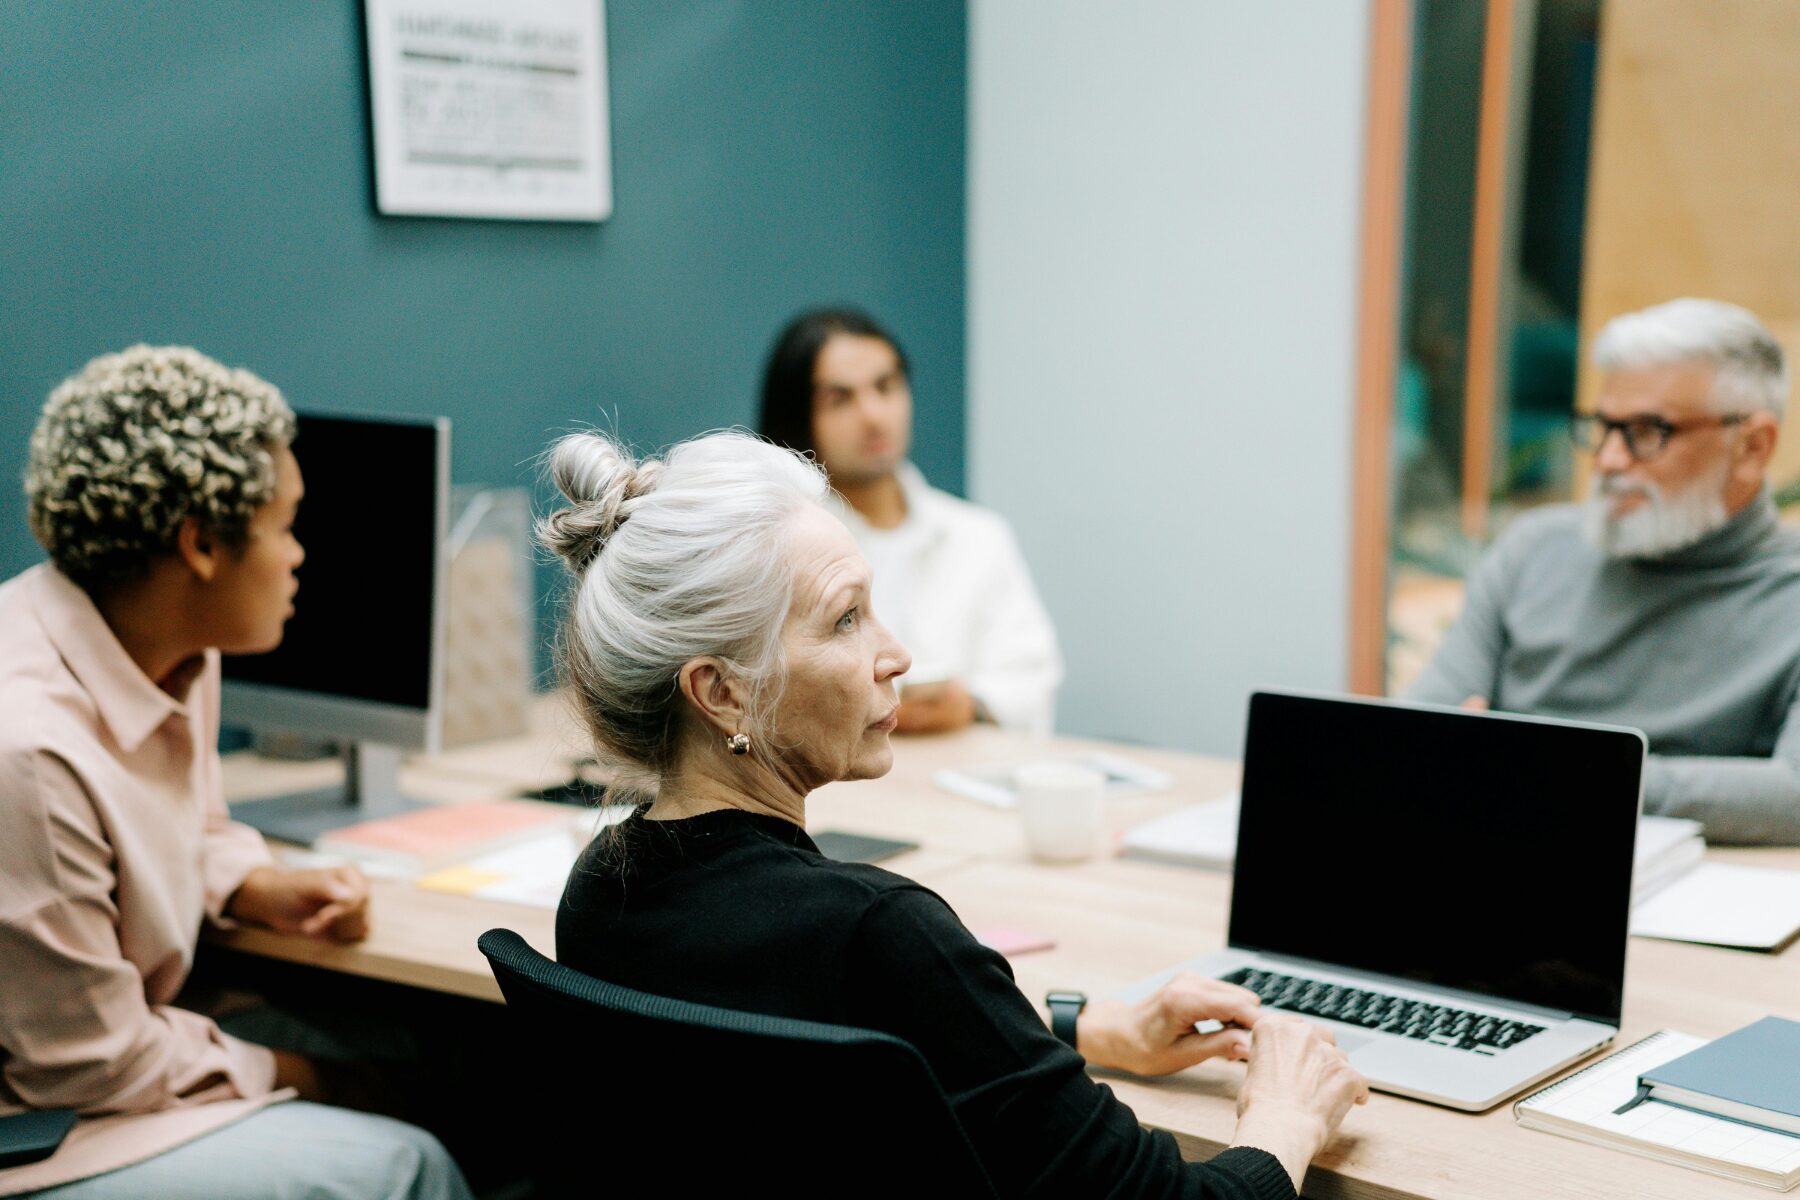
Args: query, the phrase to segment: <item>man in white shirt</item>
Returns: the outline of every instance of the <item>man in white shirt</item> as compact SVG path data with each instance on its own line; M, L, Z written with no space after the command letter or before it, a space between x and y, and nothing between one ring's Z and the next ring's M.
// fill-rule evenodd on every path
M1054 694L1063 672L1053 628L1032 583L1012 531L1003 517L934 488L907 459L911 437L912 407L906 360L897 342L867 315L853 309L820 309L801 314L779 336L764 372L760 431L775 442L813 454L829 474L843 517L873 569L875 613L911 650L915 666L903 682L900 732L948 732L982 718L1012 728L1047 734L1052 725Z

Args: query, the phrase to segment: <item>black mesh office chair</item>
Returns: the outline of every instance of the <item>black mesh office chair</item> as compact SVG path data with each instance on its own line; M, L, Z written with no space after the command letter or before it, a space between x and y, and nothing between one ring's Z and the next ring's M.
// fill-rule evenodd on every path
M654 996L595 979L541 956L513 931L495 928L478 939L507 1001L527 1086L515 1102L543 1109L530 1123L545 1135L533 1149L541 1195L755 1194L821 1196L993 1197L996 1193L928 1065L914 1047L890 1035L862 1029L759 1015Z

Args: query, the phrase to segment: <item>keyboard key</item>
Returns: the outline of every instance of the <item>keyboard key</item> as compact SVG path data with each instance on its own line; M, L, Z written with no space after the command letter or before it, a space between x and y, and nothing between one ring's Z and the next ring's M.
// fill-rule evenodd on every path
M1251 968L1243 968L1224 977L1225 981L1242 986L1256 993L1270 1007L1396 1034L1446 1047L1491 1055L1517 1044L1544 1030L1539 1026L1367 990Z

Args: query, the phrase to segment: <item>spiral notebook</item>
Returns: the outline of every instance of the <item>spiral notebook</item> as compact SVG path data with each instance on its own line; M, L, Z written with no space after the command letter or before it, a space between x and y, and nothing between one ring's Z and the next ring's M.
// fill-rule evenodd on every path
M1516 1102L1513 1115L1520 1125L1781 1191L1791 1190L1800 1180L1800 1138L1650 1100L1622 1114L1614 1112L1636 1095L1638 1075L1708 1043L1706 1039L1666 1030L1652 1035Z

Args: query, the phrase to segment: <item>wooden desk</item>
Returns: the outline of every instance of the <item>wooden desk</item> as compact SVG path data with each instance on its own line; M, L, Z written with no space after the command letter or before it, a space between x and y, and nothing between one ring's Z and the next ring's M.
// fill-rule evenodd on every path
M1186 957L1223 945L1230 879L1222 874L1108 858L1071 866L1045 867L1025 860L1015 817L942 792L929 782L938 767L1054 756L1089 744L1065 738L1045 744L985 729L950 738L896 739L896 769L884 780L824 788L809 801L809 825L918 840L924 848L883 864L940 892L969 926L1011 925L1055 936L1057 948L1013 960L1021 987L1034 1001L1055 985L1105 994ZM1508 1104L1476 1116L1376 1093L1368 1106L1355 1110L1308 1176L1306 1194L1317 1199L1488 1197L1518 1200L1561 1195L1601 1200L1748 1200L1749 1186L1515 1126ZM485 928L506 924L548 953L553 947L553 914L545 910L424 892L400 881L376 880L373 935L360 946L334 947L254 930L235 930L219 940L246 951L464 995L499 998L474 939ZM1800 1010L1800 953L1773 956L1633 938L1630 944L1622 1046L1661 1027L1714 1037L1766 1014ZM574 739L549 722L546 735L458 751L408 769L402 782L411 792L449 801L491 797L566 777ZM1156 1080L1103 1076L1145 1123L1171 1131L1191 1158L1207 1158L1230 1140L1240 1066L1204 1064L1178 1076ZM1236 786L1236 765L1174 752L1108 747L1172 773L1174 790L1111 802L1111 832ZM227 788L234 799L321 783L335 766L268 764L237 756L227 760ZM1800 850L1712 852L1716 858L1800 869Z
M371 878L371 931L365 942L345 946L244 926L227 932L210 931L209 940L236 950L377 979L499 1002L502 996L475 942L480 933L499 924L514 928L540 949L553 946L554 913L546 909L478 900L420 889L407 879ZM340 761L295 763L263 759L246 752L224 758L224 781L227 798L235 801L329 786L344 779ZM401 771L401 789L409 795L448 803L500 798L512 791L489 780L409 766Z
M1355 1110L1308 1178L1307 1197L1578 1197L1626 1200L1746 1197L1746 1185L1516 1127L1508 1103L1478 1116L1377 1093L1366 1107ZM1053 951L1019 957L1012 963L1023 992L1035 999L1052 987L1080 987L1099 994L1118 989L1176 958L1222 947L1229 891L1227 876L1115 859L1061 869L999 861L980 862L932 884L971 926L1003 922L1055 933L1060 942ZM1662 1027L1715 1037L1772 1012L1793 1014L1800 1005L1800 955L1770 956L1633 938L1628 951L1626 1006L1619 1048ZM1174 1078L1151 1080L1109 1075L1104 1078L1144 1123L1172 1131L1189 1157L1205 1158L1230 1141L1238 1067L1203 1064ZM1800 851L1733 852L1768 865L1800 866Z

